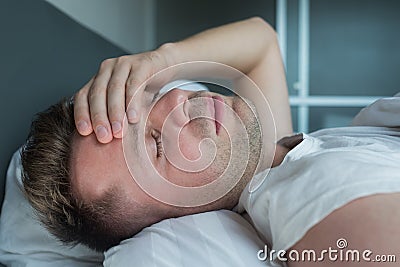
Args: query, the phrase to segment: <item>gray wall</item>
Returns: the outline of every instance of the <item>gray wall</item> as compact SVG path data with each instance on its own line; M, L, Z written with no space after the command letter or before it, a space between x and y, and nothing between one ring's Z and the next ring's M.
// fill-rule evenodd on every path
M259 16L267 20L270 24L275 25L275 0L251 0L247 1L239 0L220 0L216 1L194 0L156 0L156 6L157 10L156 15L156 43L159 45L166 42L179 40L206 29L242 19L248 18L254 16Z
M134 53L154 48L155 43L154 32L154 17L155 11L154 4L154 0L63 0L46 0L71 17L81 24L87 27L118 46L129 52Z
M310 12L311 16L310 47L311 51L310 66L310 93L324 95L394 95L400 88L400 55L399 51L400 43L400 1L394 0L357 0L312 0Z

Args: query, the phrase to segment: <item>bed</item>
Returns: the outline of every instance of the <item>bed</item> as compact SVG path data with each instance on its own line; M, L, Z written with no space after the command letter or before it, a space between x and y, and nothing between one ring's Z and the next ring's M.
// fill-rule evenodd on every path
M37 221L31 208L21 191L20 162L19 148L23 145L28 132L33 115L65 96L70 96L77 90L96 72L98 65L103 59L123 55L124 51L78 24L43 0L7 0L0 3L0 23L3 35L1 47L2 54L1 75L1 114L4 127L1 132L0 189L1 209L0 226L0 265L32 267L37 266L125 266L129 265L150 267L155 266L265 266L265 262L258 260L257 252L264 248L264 244L249 223L242 217L231 211L216 211L162 221L146 229L103 254L92 251L82 246L65 246L52 237Z

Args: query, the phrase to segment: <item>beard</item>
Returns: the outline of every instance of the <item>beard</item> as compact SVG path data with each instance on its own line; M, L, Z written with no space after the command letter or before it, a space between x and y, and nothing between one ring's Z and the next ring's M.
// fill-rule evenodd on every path
M261 158L262 150L262 135L261 126L253 104L236 96L233 99L232 108L240 122L234 125L240 125L239 130L237 128L221 127L220 139L205 145L202 151L217 151L214 153L202 153L202 157L206 157L207 160L212 159L212 163L206 170L202 171L200 175L205 178L201 179L202 184L196 186L200 186L214 182L215 186L209 188L208 193L210 199L215 198L215 195L220 194L220 198L204 206L199 207L201 212L218 209L230 209L234 207L239 200L241 194L246 186L255 174ZM210 140L209 135L210 131L214 130L209 120L205 119L199 119L192 122L197 124L195 128L200 130L197 133L202 140ZM195 197L208 198L204 196L192 196ZM195 212L199 212L196 207Z
M240 134L233 139L233 146L239 156L232 159L233 167L229 174L238 182L236 184L232 189L221 201L224 206L229 209L233 208L238 202L241 194L247 185L256 173L257 168L260 163L262 152L262 134L261 127L255 107L251 102L245 101L239 97L236 97L233 106L233 108L238 114L241 119L246 130L246 135ZM244 170L242 173L243 166L245 166ZM248 142L248 146L244 145ZM244 155L248 155L247 159Z

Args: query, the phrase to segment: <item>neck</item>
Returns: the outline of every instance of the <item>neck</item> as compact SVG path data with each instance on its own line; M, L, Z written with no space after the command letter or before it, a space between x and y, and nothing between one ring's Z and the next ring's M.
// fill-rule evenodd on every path
M273 160L272 165L271 167L275 167L280 165L282 162L284 158L290 150L290 149L286 147L279 144L276 144L275 148L275 152Z
M288 136L281 138L278 142L273 144L271 143L267 146L264 145L264 151L263 155L262 162L259 167L257 172L269 168L279 166L289 151L295 147L302 142L303 138L303 134L295 134L297 135Z
M286 155L290 150L290 149L284 146L279 144L276 144L270 143L267 148L263 151L262 156L260 163L256 172L257 173L266 169L275 167L281 164L281 163Z
M257 168L256 173L258 173L266 169L270 168L274 165L275 157L276 144L272 142L264 142L262 146L261 157Z

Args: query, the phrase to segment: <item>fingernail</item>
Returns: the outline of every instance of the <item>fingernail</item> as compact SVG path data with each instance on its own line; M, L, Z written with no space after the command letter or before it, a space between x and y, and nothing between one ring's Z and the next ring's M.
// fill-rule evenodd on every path
M96 133L97 137L101 139L106 137L108 134L107 130L104 126L100 125L96 127Z
M137 116L137 114L135 110L134 109L130 109L129 111L128 109L127 117L128 115L128 120L131 122L135 120Z
M118 133L121 129L122 127L120 122L113 122L112 125L112 129L114 133Z
M88 125L86 121L80 121L77 123L77 127L80 132L83 132L87 130L88 129Z

